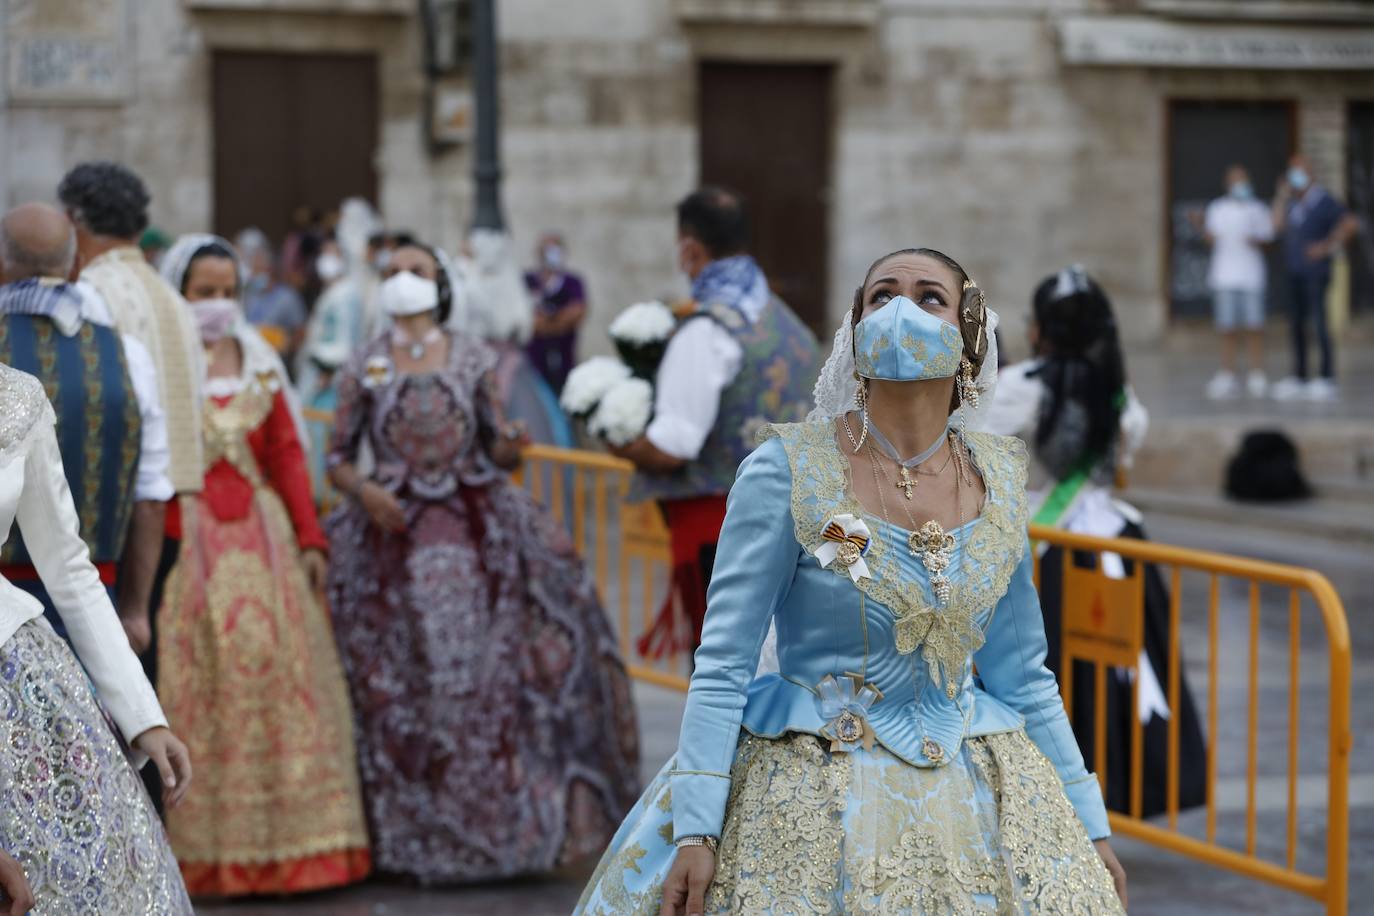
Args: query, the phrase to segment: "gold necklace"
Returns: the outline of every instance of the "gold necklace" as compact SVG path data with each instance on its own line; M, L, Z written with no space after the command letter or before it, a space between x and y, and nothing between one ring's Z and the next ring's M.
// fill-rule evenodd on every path
M910 510L902 506L911 524L908 546L911 555L919 559L928 572L932 591L940 605L948 605L952 595L952 583L946 572L951 562L956 541L953 535L945 531L938 521L932 518L918 529ZM879 472L887 483L892 482L884 468L880 466L876 450L869 444L869 458L882 513L885 521L891 525L883 492L884 487L878 478ZM955 490L956 513L961 530L965 523L961 494L961 474L956 474L954 486ZM956 446L952 433L950 444L952 453Z
M855 454L859 451L861 446L859 441L854 436L848 417L848 411L841 416L843 423L844 429L849 440L854 447Z

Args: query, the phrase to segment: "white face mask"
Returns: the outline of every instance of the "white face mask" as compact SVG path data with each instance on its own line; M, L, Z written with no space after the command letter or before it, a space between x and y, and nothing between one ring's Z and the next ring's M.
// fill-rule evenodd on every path
M189 304L196 319L202 343L207 346L214 344L228 335L242 314L241 306L237 300L222 298L193 301Z
M342 277L346 271L346 264L343 258L336 253L327 251L321 254L317 259L315 264L316 272L320 279L327 283Z
M394 317L415 315L438 308L438 283L404 270L381 283L379 298L380 306L385 313Z

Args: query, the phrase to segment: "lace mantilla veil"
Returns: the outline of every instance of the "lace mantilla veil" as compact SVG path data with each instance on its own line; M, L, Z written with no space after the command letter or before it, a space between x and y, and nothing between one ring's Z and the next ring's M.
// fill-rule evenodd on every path
M853 350L853 327L847 310L835 334L832 351L821 371L813 390L814 407L807 416L808 421L833 420L857 408L858 381L856 377ZM998 352L995 332L1000 322L998 314L991 309L986 309L988 349L976 381L980 395L977 409L963 403L950 417L954 428L979 429L981 417L991 403L996 385ZM768 633L762 648L755 676L780 671L776 645L776 626L770 621Z

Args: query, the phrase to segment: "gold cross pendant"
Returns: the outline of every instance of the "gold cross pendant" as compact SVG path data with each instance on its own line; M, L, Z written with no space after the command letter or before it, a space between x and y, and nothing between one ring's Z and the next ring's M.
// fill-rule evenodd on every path
M905 499L910 500L913 498L913 489L917 486L917 481L910 476L908 469L906 465L899 465L901 479L895 485L896 488L904 490Z

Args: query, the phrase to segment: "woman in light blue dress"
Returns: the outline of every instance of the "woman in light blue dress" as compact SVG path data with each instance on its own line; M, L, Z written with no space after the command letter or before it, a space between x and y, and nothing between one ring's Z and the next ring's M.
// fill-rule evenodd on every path
M959 265L941 253L918 248L887 255L870 268L816 388L817 406L809 422L770 427L757 451L742 464L730 498L677 753L624 820L577 907L585 914L854 913L1123 913L1126 878L1107 841L1109 831L1098 780L1086 770L1052 675L1045 667L1046 642L1026 534L1026 452L1019 440L965 430L995 376L996 354L988 355L996 319ZM754 676L770 622L776 630L778 672Z

